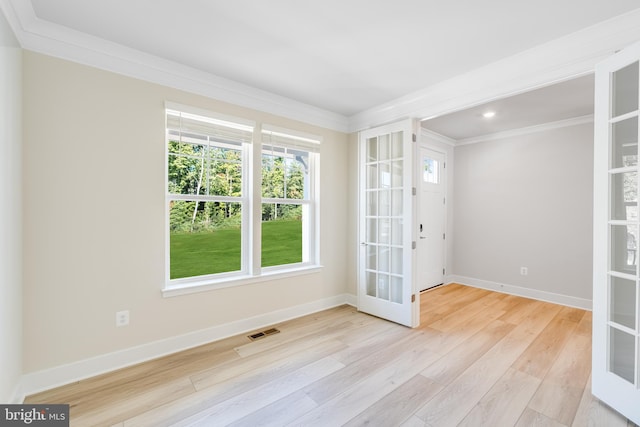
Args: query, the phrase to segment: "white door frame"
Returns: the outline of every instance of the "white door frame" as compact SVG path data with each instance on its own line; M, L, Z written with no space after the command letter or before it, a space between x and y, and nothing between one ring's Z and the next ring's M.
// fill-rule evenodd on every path
M446 177L445 198L446 196L445 219L445 228L446 232L444 262L445 271L444 280L444 284L451 283L452 273L450 266L450 262L453 258L453 240L454 236L453 217L454 193L455 193L454 182L455 155L454 150L456 141L421 127L419 140L421 145L435 151L445 153L446 167L445 171Z
M420 234L420 223L423 223L421 216L421 210L423 193L422 188L424 184L422 175L423 171L422 158L420 154L422 149L429 150L442 156L442 164L440 167L440 178L442 185L442 195L444 200L448 201L448 172L447 168L448 160L448 155L447 151L431 143L425 138L420 138L419 146L417 152L415 164L417 193L416 210L417 210L416 219L418 226L417 232L419 236L418 239L424 238ZM439 268L443 269L441 276L442 276L440 283L433 284L430 288L445 283L447 260L447 244L448 240L444 237L447 235L447 203L443 202L441 206L443 217L443 225L442 229L443 237L440 241L442 246L442 264ZM416 278L418 291L425 290L419 269L416 269ZM416 256L420 255L420 241L418 241L418 248Z

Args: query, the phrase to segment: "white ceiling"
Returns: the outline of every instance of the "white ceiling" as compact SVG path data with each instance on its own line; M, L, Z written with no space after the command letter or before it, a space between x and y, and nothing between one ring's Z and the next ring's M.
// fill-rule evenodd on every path
M38 22L59 25L221 77L345 116L350 116L566 35L640 7L637 0L540 0L533 2L506 0L461 0L453 1L431 0L374 1L370 0L328 0L313 2L294 0L120 0L98 1L76 0L30 0ZM10 0L14 5L29 1Z
M594 111L594 74L589 75L548 86L513 96L488 102L477 106L423 121L422 127L454 140L461 142L472 138L559 121L592 115ZM483 117L484 112L494 111L495 116L490 118Z

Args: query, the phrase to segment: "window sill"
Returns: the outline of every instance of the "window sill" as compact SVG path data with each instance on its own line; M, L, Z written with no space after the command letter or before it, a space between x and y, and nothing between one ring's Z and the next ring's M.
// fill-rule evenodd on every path
M253 284L263 282L285 278L317 273L323 270L323 265L307 265L305 266L292 267L287 269L280 269L268 271L263 271L261 275L257 276L243 275L245 276L235 276L222 279L210 279L178 284L180 285L166 285L162 292L163 297L171 297L196 293L231 287Z

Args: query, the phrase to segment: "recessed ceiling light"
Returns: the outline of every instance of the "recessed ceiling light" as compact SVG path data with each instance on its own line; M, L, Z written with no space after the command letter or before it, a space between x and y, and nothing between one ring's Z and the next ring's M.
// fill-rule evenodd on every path
M484 113L483 112L483 117L486 118L490 118L494 117L496 113L493 111L488 111Z

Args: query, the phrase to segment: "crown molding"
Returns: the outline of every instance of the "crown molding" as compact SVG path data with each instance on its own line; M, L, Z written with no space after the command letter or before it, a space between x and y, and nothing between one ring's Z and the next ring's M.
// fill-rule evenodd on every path
M0 0L0 5L22 48L162 85L318 126L342 132L354 132L407 117L426 119L520 93L591 73L598 62L640 39L640 9L619 16L442 82L348 117L189 67L58 25L38 19L29 0Z
M420 127L420 131L422 136L428 137L436 141L452 147L455 146L457 141L454 139L438 133L424 127Z
M0 8L4 13L22 48L28 50L60 58L165 86L205 96L244 107L261 111L337 131L348 132L348 117L230 80L167 60L62 26L38 19L29 0L0 0Z
M551 122L533 126L526 127L473 137L456 140L454 146L460 146L474 144L489 141L493 141L501 139L511 138L523 135L545 131L584 124L593 123L594 114Z
M640 8L630 12L503 59L376 107L357 114L350 117L350 131L354 132L404 117L412 117L422 120L482 104L489 101L514 95L562 81L588 74L593 72L596 64L621 49L640 39Z

